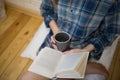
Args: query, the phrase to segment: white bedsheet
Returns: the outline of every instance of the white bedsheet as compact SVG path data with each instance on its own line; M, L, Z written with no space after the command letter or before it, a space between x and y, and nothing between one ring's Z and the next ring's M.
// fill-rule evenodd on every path
M33 60L35 59L36 55L37 52L39 48L43 42L50 30L49 28L46 28L44 22L40 25L40 26L36 33L35 34L35 35L24 51L22 52L21 56L24 57L29 58Z

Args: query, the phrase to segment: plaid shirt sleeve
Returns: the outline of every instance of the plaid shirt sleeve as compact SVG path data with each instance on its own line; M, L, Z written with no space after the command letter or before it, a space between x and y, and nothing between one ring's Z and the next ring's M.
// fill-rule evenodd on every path
M96 37L91 39L90 42L94 45L95 49L94 51L97 53L98 53L102 52L105 47L111 45L113 41L120 33L120 7L119 3L120 5L120 0L119 0L115 2L108 11L103 20L101 24L100 30L101 34L100 32L99 36Z
M53 8L52 0L43 0L41 5L40 8L40 12L41 14L44 18L45 23L48 28L49 26L49 22L52 20L56 20L57 19L57 15L54 7Z

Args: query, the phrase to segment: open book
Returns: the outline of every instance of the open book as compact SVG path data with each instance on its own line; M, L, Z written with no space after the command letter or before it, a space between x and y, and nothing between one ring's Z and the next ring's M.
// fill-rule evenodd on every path
M53 49L46 47L45 48L41 50L39 54L33 62L31 66L30 66L28 70L35 73L43 76L49 78L57 77L58 78L84 78L85 71L88 57L89 53L90 52L84 52L71 54L67 54L65 55L61 52L54 49Z

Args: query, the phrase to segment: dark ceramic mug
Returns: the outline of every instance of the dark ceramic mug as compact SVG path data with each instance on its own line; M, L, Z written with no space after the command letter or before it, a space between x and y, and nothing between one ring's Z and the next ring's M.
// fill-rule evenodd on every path
M71 38L71 35L66 32L62 32L64 31L58 33L54 36L56 43L56 44L58 48L58 50L62 51L62 52L68 49L69 49L70 42Z

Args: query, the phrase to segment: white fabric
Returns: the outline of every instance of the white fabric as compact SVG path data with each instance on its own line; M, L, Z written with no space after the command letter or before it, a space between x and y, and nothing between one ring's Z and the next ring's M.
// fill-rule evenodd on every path
M87 74L84 80L105 80L106 79L104 75L96 74L89 74L88 76Z
M26 57L34 60L36 56L36 54L39 48L43 42L46 37L46 36L50 30L49 28L46 28L44 23L43 23L38 30L32 40L27 47L23 52L21 55L22 57ZM112 60L114 53L117 43L117 42L120 37L120 36L113 42L112 46L106 48L103 52L102 56L98 62L102 64L108 69L109 69L110 64Z
M104 65L108 71L109 68L114 55L115 50L117 45L118 40L120 37L120 35L112 44L111 46L105 48L105 50L103 52L101 57L99 61L96 61Z
M21 56L24 57L29 58L33 60L35 59L36 55L37 52L39 48L43 42L50 30L49 28L46 28L45 23L44 25L44 21L40 26L39 28L35 34L33 38L26 48L22 53Z

